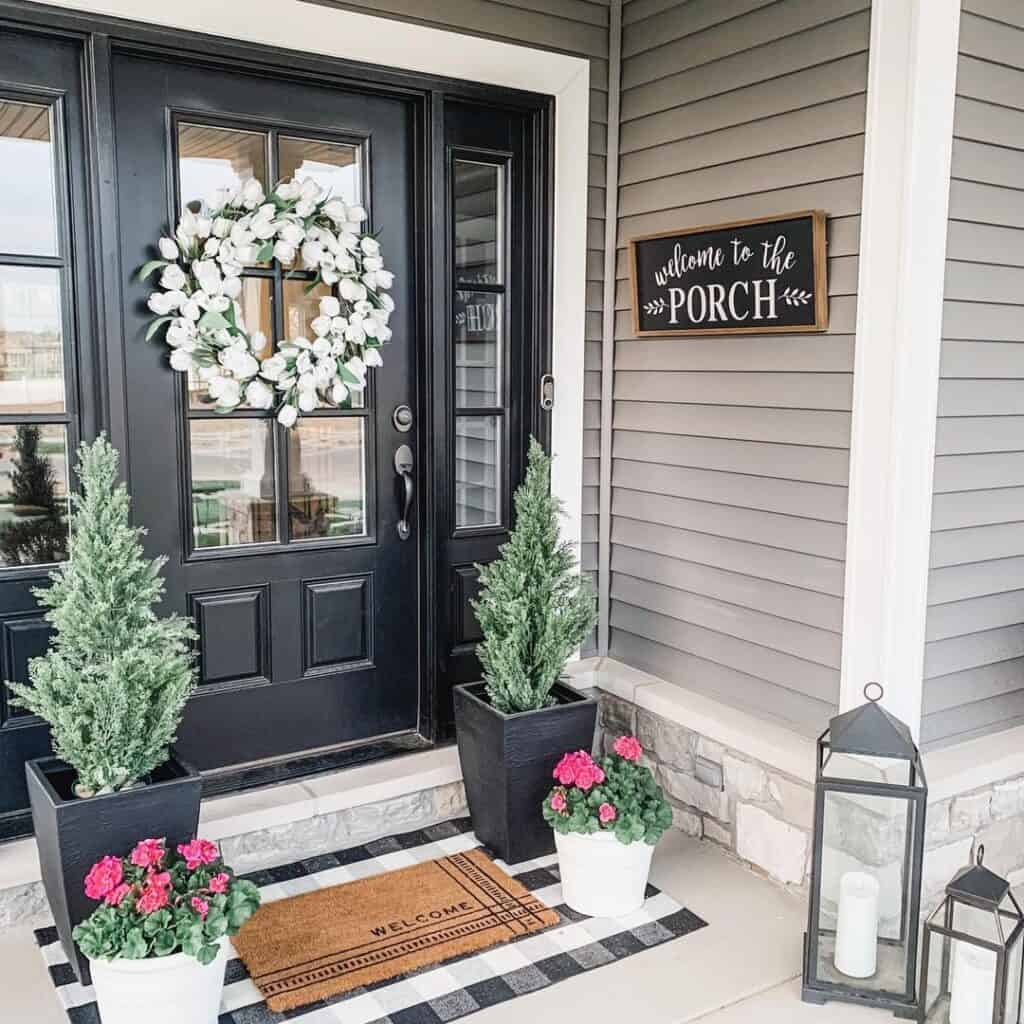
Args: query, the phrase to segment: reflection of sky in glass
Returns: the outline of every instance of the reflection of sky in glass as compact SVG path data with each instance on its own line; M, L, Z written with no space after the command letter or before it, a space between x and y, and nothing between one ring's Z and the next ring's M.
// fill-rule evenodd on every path
M0 224L2 228L0 251L25 255L57 255L57 244L52 149L49 141L1 136L0 141L0 166L4 171L3 187L0 191Z
M338 197L351 204L359 202L361 196L358 151L354 146L307 139L290 138L284 137L279 142L280 172L282 178L313 179L329 196Z

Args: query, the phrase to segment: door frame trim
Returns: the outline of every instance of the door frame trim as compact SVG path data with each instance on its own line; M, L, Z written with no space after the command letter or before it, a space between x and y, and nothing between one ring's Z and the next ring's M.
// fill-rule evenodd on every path
M241 23L231 4L213 5L204 0L179 0L173 5L150 5L141 0L56 0L47 6L0 0L0 17L31 18L57 28L61 20L94 31L104 22L106 31L120 39L129 37L177 48L203 33L217 37L221 51L233 40L260 45L250 56L304 53L312 71L318 54L332 58L326 68L353 74L353 62L371 65L375 83L392 82L422 90L425 75L465 94L472 83L546 94L554 98L551 309L552 373L555 377L556 399L551 415L552 491L563 504L562 536L578 550L583 539L582 518L588 172L590 63L589 59L337 8L328 0L249 0L251 20ZM156 23L175 30L172 34L152 28ZM61 8L76 15L60 18ZM208 37L202 49L210 53Z

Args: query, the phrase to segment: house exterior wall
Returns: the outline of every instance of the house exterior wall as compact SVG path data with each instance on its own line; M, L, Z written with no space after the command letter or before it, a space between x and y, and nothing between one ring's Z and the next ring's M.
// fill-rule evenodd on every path
M1002 0L964 0L961 13L944 300L943 336L939 388L921 738L927 744L946 742L1024 721L1024 343L1024 106L1024 6Z
M610 655L622 662L753 712L778 717L804 733L816 732L838 706L852 379L871 0L688 0L632 0L624 7L612 481ZM826 335L764 335L637 339L632 335L626 245L635 235L806 209L828 211L830 328Z
M586 339L584 403L582 524L581 567L589 573L597 569L598 468L600 417L601 328L607 139L609 28L609 0L465 0L319 0L329 5L544 49L551 49L590 59L590 108L587 251Z

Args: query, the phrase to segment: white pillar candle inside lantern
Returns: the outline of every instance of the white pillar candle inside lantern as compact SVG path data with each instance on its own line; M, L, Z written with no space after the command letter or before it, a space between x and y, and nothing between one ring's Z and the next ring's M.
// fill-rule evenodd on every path
M949 1024L990 1024L993 1014L996 971L996 954L992 951L975 947L963 942L955 942L950 993Z
M841 876L839 886L839 902L834 959L835 966L841 973L854 978L868 978L875 974L876 968L880 885L876 878L864 872L850 871Z

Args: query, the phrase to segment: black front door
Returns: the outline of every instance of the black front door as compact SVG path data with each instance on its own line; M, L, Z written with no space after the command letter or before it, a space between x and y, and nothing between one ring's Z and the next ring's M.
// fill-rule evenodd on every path
M168 365L166 345L145 341L147 284L133 284L125 290L124 335L127 436L124 440L135 519L148 528L147 549L168 556L166 605L194 616L200 635L199 687L180 728L179 751L201 769L210 770L417 730L419 693L419 529L401 540L397 527L404 493L396 487L395 450L411 439L392 420L398 405L415 406L418 343L414 285L413 110L401 99L289 81L281 76L231 72L125 54L115 59L113 74L121 261L125 272L151 258L153 244L184 206L252 176L269 189L280 179L309 177L350 203L363 203L395 277L393 332L363 398L347 409L307 413L289 431L276 423L272 412L241 410L226 416L212 411ZM249 329L258 324L269 339L313 336L307 327L327 286L306 293L310 277L268 264L245 272L240 306ZM413 466L413 493L422 490L420 467Z

